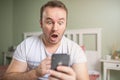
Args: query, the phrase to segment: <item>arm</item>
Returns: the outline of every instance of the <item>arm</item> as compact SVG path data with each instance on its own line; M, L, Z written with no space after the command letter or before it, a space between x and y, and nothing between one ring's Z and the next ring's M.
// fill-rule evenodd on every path
M5 74L3 78L3 80L36 80L39 78L37 77L42 77L46 74L47 74L49 69L50 69L51 58L45 58L40 64L38 67L32 70L28 71L26 70L28 69L27 64L26 62L23 62L13 59Z
M74 70L75 71L77 80L89 80L89 77L86 63L80 63L78 64L73 64L72 67Z
M27 71L27 63L25 62L21 62L17 60L13 59L8 68L5 74L4 75L3 80L36 80L37 78L36 74L35 76L36 72L35 70Z

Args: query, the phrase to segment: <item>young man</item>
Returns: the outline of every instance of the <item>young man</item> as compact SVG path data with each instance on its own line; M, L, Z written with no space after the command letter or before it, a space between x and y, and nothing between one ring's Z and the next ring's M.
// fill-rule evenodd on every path
M40 22L41 28L43 32L40 36L37 36L31 37L25 40L19 45L18 46L13 56L13 57L12 61L7 70L6 73L3 78L5 80L46 80L89 80L87 68L86 63L86 58L84 53L80 47L77 44L70 40L64 37L63 35L65 31L67 22L67 17L68 13L67 9L63 3L59 1L56 0L50 1L41 7L41 17ZM51 57L49 57L53 54L63 54L66 53L69 55L70 55L70 67L63 66L59 66L57 67L57 71L51 70Z

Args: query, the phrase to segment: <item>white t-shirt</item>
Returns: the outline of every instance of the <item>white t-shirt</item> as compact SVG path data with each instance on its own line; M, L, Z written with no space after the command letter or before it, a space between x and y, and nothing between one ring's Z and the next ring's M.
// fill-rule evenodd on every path
M18 46L15 52L14 53L13 58L19 61L23 62L27 62L28 66L28 67L30 70L36 68L40 63L40 62L48 56L51 56L51 54L46 51L45 46L43 42L41 37L39 36L32 36L34 37L30 37L26 39L20 44ZM63 36L62 41L61 39L61 43L60 45L55 53L56 54L65 54L63 53L70 55L70 66L75 63L82 63L87 61L86 57L83 50L81 49L79 45L78 45L74 42ZM39 80L47 80L47 76L48 77L46 74L43 78L39 78Z

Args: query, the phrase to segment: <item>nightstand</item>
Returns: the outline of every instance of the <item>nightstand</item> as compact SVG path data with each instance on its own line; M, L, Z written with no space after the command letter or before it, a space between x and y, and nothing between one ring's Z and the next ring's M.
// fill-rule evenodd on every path
M101 59L101 62L103 62L103 72L104 76L103 74L104 80L110 80L110 70L120 70L120 60L116 60L112 59L111 60Z

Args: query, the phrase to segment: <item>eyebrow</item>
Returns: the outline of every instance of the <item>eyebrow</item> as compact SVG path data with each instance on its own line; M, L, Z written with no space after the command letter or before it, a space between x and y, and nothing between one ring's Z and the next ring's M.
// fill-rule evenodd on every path
M48 17L48 18L45 19L47 20L53 20L53 19ZM57 19L60 20L66 20L63 18L59 18L61 19Z
M51 18L47 17L46 20L53 20Z

